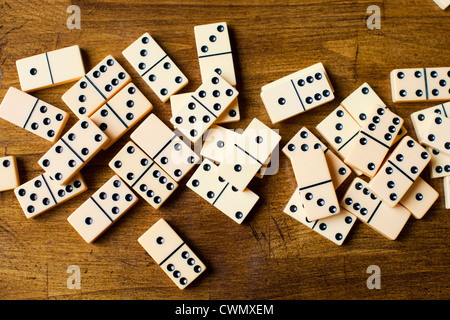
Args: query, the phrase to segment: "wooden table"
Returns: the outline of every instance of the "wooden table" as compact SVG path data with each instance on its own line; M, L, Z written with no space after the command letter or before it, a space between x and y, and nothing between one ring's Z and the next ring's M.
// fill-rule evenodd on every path
M290 162L281 153L279 172L275 175L253 180L249 186L261 199L242 225L236 224L185 186L190 173L170 199L157 211L142 200L93 244L86 244L65 219L114 173L106 165L129 139L128 133L106 152L100 153L81 171L90 189L78 197L34 219L26 220L12 191L0 193L0 297L6 299L449 299L449 212L444 209L444 198L440 197L422 220L411 218L396 241L390 241L358 221L343 246L337 246L286 215L283 210L296 186ZM273 0L211 1L95 1L73 1L81 8L81 29L68 29L66 25L68 1L0 0L0 99L11 85L20 88L15 61L21 58L75 44L81 47L87 71L108 54L112 54L131 74L135 83L153 103L155 114L168 124L171 114L169 103L162 104L121 55L123 49L145 32L150 32L191 81L183 92L194 91L201 83L195 47L193 26L225 20L229 25L237 75L241 120L226 127L245 128L255 116L282 134L282 148L303 125L315 132L315 126L363 82L368 82L388 105L405 119L405 125L411 135L415 137L409 117L410 113L437 103L392 104L389 76L391 69L411 67L450 66L450 12L440 10L432 0L398 1L277 1ZM335 89L336 99L330 103L276 125L272 126L259 96L262 85L320 61L325 65ZM159 218L166 219L209 268L185 290L180 291L136 241ZM26 182L43 172L36 162L51 145L46 141L2 120L0 124L0 155L18 156L21 183ZM74 83L34 92L35 96L70 112L60 98ZM370 4L381 7L381 29L368 30L366 24ZM381 273L381 289L369 290L366 284L370 265L379 266ZM68 269L73 264L81 270L81 289L67 289ZM427 168L422 175L442 195L442 179L430 180ZM352 177L337 192L341 197ZM65 130L75 123L76 117L72 115Z

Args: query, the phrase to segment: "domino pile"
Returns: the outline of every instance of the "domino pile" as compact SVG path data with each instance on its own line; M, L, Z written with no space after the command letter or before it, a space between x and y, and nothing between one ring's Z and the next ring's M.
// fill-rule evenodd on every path
M86 74L80 50L77 45L22 59L16 63L22 90L11 87L0 104L0 117L49 141L52 145L38 161L44 173L21 185L15 156L0 158L0 191L13 190L26 217L33 218L85 192L88 188L80 171L100 152L106 150L143 119L130 135L130 139L109 163L111 178L66 219L87 243L92 243L142 198L154 209L159 209L178 187L183 178L193 169L186 186L238 224L243 222L260 198L247 187L254 177L262 178L281 139L280 135L255 117L243 132L227 129L223 124L240 121L240 116L235 73L227 23L221 22L194 27L194 32L202 83L194 92L177 93L189 83L187 78L149 33L145 33L123 50L122 54L135 71L164 104L170 100L173 130L151 112L154 106L133 83L130 74L109 54ZM327 117L315 127L335 152L330 149L307 128L303 128L283 147L282 152L290 159L298 187L285 207L284 212L340 246L358 218L388 238L395 239L411 215L421 219L437 199L438 193L418 175L430 164L432 178L444 178L447 209L450 201L450 127L447 112L449 103L411 114L418 141L406 135L403 119L390 110L368 84L364 83ZM334 100L334 91L323 63L318 63L261 87L261 98L273 125ZM207 268L165 220L160 219L137 240L180 289L184 289ZM450 68L393 70L391 78L394 102L418 100L450 100L449 84ZM75 81L73 86L61 98L79 121L62 135L69 113L32 96L33 91ZM335 190L354 172L359 176L364 175L370 178L370 183L356 176L342 200L337 198ZM203 142L199 156L190 147L198 142Z

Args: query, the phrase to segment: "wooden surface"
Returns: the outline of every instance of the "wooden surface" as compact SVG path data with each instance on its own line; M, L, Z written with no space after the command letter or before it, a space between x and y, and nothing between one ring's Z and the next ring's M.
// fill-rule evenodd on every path
M262 198L242 225L236 224L185 186L190 173L170 199L156 212L143 199L93 244L86 244L68 223L66 218L114 173L106 165L129 139L128 133L106 152L99 153L82 171L89 187L82 195L32 220L25 218L12 191L0 193L0 297L4 299L449 299L449 211L444 210L444 200L441 196L422 221L411 218L396 241L387 240L358 220L343 246L339 247L284 214L283 210L296 185L288 159L280 154L280 169L276 175L253 180L249 187ZM226 127L244 129L255 116L280 131L282 148L303 125L315 132L315 126L339 105L340 101L364 82L368 82L385 102L404 119L409 133L415 137L409 117L410 113L437 103L392 104L388 72L395 68L449 66L450 12L440 10L432 0L360 1L220 1L71 1L81 7L81 30L69 30L66 25L68 1L32 0L0 1L0 100L11 85L20 88L15 61L21 58L75 44L81 47L87 71L108 54L112 54L129 72L137 85L154 104L154 113L169 124L170 104L161 104L120 53L144 32L150 32L191 81L183 92L194 91L201 83L195 47L193 26L225 20L229 24L238 84L241 121ZM336 92L336 98L333 102L276 125L272 126L259 96L262 85L320 61L325 65ZM208 270L183 292L176 287L136 241L158 218L165 218L206 264ZM0 155L18 156L21 183L26 182L42 172L37 162L51 145L46 141L2 120L0 124ZM35 96L70 112L60 98L73 83L35 92ZM381 30L370 30L366 27L367 9L371 4L381 7ZM366 285L369 265L378 265L381 271L381 290L369 290ZM66 282L69 275L66 271L71 264L81 268L81 289L68 290ZM438 179L430 182L442 194L442 181ZM337 191L341 197L351 178ZM65 130L76 122L73 114ZM427 168L422 175L429 182Z

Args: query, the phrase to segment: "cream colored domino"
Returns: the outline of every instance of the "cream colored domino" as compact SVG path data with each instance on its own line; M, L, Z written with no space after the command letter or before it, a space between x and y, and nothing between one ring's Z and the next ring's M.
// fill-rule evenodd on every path
M195 26L194 31L198 58L200 70L203 81L205 81L211 72L215 72L222 76L227 82L233 86L236 86L236 79L228 28L226 22L215 23Z
M396 69L391 72L391 89L393 102L406 102L432 100L437 101L444 101L450 99L450 68L446 67L447 68L418 68Z
M300 196L303 204L308 215L308 219L312 221L340 213L340 209L334 186L331 177L323 150L320 148L307 151L292 158L292 165L297 183Z
M378 170L394 141L403 124L403 119L388 109L379 106L374 114L370 114L370 120L367 120L361 128L344 160L349 165L361 171L369 177L373 177Z
M430 154L418 143L409 136L405 136L389 156L373 179L370 181L369 188L389 206L395 207L415 181L420 174L430 161Z
M329 149L309 130L306 127L302 127L284 147L282 151L291 161L297 155L309 150L320 148L324 150L326 160L334 187L336 189L348 178L352 171L346 164Z
M109 138L110 142L102 149L105 150L108 148L122 136L138 122L154 108L148 99L143 94L133 83L130 83L121 90L108 102L94 113L90 118Z
M437 178L441 178L450 175L450 156L447 155L431 148L427 148L427 150L430 154L431 158L429 165L430 173L430 178L434 179Z
M51 142L55 142L61 134L69 118L69 114L66 112L58 108L32 96L13 87L10 87L0 105L0 117L10 122Z
M123 215L137 203L138 199L122 180L116 174L104 184L76 210L66 219L83 239L88 243L92 243Z
M442 10L446 10L446 8L450 6L450 0L434 0L434 1Z
M339 214L313 221L310 221L307 217L308 215L306 210L302 204L302 200L297 188L284 209L284 212L304 225L319 234L338 245L342 245L357 219L353 214L344 209L341 209Z
M213 72L202 84L178 109L172 116L170 122L181 132L194 143L199 140L206 131L225 111L229 106L238 96L238 91L230 85L221 77L217 73Z
M131 44L122 53L135 70L145 82L154 92L162 102L166 102L170 97L188 84L188 79L159 45L151 36L149 33L145 33Z
M334 99L333 88L329 80L328 76L322 63L318 63L266 85L261 88L261 98L266 109L273 124L280 122L331 101Z
M130 136L133 141L177 182L181 180L201 159L185 142L160 120L155 114L150 114L134 131Z
M25 92L29 92L77 80L85 75L85 71L79 45L72 46L44 53L21 59L16 61L16 65L22 90Z
M218 171L219 175L239 190L244 190L264 163L273 152L281 140L281 136L255 117L240 136L239 141L235 143L235 148L219 166Z
M19 203L27 219L33 218L81 194L88 188L81 174L79 173L74 176L65 186L62 186L53 179L46 173L45 173L17 187L14 192Z
M3 191L11 190L15 188L20 185L19 173L17 163L16 156L7 156L5 157L0 157L0 192Z
M240 115L238 99L237 97L228 107L225 112L218 117L214 123L217 124L236 122L240 120ZM172 95L170 98L170 100L172 115L176 113L183 104L193 93L183 93Z
M413 184L402 198L399 203L411 212L412 215L417 219L421 219L429 210L438 198L439 196L438 192L425 181L421 178L419 176Z
M110 168L120 177L136 192L155 209L158 209L170 196L177 188L179 184L168 175L133 142L129 141L115 156L109 163Z
M359 125L347 111L341 106L339 106L316 126L316 128L333 149L344 158L345 158L351 148L351 144L355 141L360 129Z
M200 154L202 156L219 163L221 163L225 161L231 152L233 152L235 147L235 143L237 143L240 137L240 133L234 130L230 129L214 124L208 129Z
M410 115L411 121L418 140L420 142L423 138L424 131L426 130L430 119L434 118L434 116L438 114L444 117L448 117L450 113L450 102L444 104L440 104L432 107L421 110L415 112Z
M89 117L100 107L129 82L131 81L131 77L119 63L110 55L108 55L68 90L61 98L74 113L78 117Z
M208 159L204 159L190 179L186 186L192 190L215 207L225 214L237 223L241 224L247 216L260 197L247 188L241 191L238 190L225 180L220 177L218 173L218 166Z
M160 219L137 240L147 252L164 271L169 277L181 290L186 287L202 273L205 271L206 267L193 251L187 245L164 219Z
M366 182L359 178L355 178L347 190L340 204L342 208L347 210L376 231L391 240L395 240L398 236L408 220L411 214L407 209L400 205L393 207L388 206L385 202L378 198L376 194L371 190Z
M386 108L386 105L371 87L368 83L364 83L354 91L341 102L341 104L361 127L366 123L367 119L370 119L370 115L376 113L376 110L380 107Z
M54 179L60 184L64 185L92 159L109 141L109 139L104 132L97 127L93 121L88 118L82 118L63 136L39 159L38 164Z
M428 127L424 130L422 139L419 142L440 152L450 156L450 119L437 114L428 121Z
M450 176L448 176L443 178L444 192L445 203L445 207L446 209L450 209Z

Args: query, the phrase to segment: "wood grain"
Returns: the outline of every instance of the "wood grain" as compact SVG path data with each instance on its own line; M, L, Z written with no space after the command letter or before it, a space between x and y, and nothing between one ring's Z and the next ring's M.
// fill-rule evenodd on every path
M284 214L283 210L296 185L288 159L281 154L279 172L275 175L253 180L249 187L262 198L242 225L238 225L184 186L188 176L169 201L157 212L142 200L93 244L87 245L66 221L68 216L114 173L106 165L129 139L128 133L106 152L100 153L81 171L90 189L78 197L32 220L25 218L12 191L0 193L0 296L4 299L449 299L449 216L442 196L422 220L410 219L397 241L389 241L358 221L343 246L339 247ZM80 44L87 71L107 55L112 54L131 74L135 83L153 103L155 114L168 124L171 115L169 103L162 104L120 54L123 49L145 32L150 32L191 81L183 92L195 90L201 83L195 48L193 26L225 20L229 25L236 69L242 121L227 126L231 128L245 128L255 116L269 125L270 121L259 96L261 86L288 74L320 61L325 65L335 89L336 99L328 104L274 126L282 136L281 147L304 125L314 132L315 125L339 105L340 101L364 82L368 82L386 103L404 119L409 133L415 136L408 116L415 111L435 104L429 103L392 104L390 93L389 72L394 68L412 67L449 66L450 13L439 9L432 0L408 1L274 1L247 0L236 2L222 0L206 1L91 1L9 0L0 2L0 100L11 85L20 88L15 61L21 58L75 44ZM165 218L209 268L187 290L180 291L164 274L138 243L136 239L160 218ZM0 121L0 155L17 155L21 182L26 182L42 172L37 162L50 146L48 142L4 121ZM61 97L72 83L35 92L36 96L69 112ZM75 3L81 7L81 29L68 30L66 7ZM370 30L366 27L367 9L371 4L381 7L381 30ZM67 267L75 264L81 268L81 290L67 289ZM369 265L378 265L381 270L381 290L369 290L366 285ZM442 181L437 179L430 182L442 195ZM341 197L351 179L337 191ZM75 123L76 117L72 115L65 130ZM429 174L426 170L422 175L429 182Z

